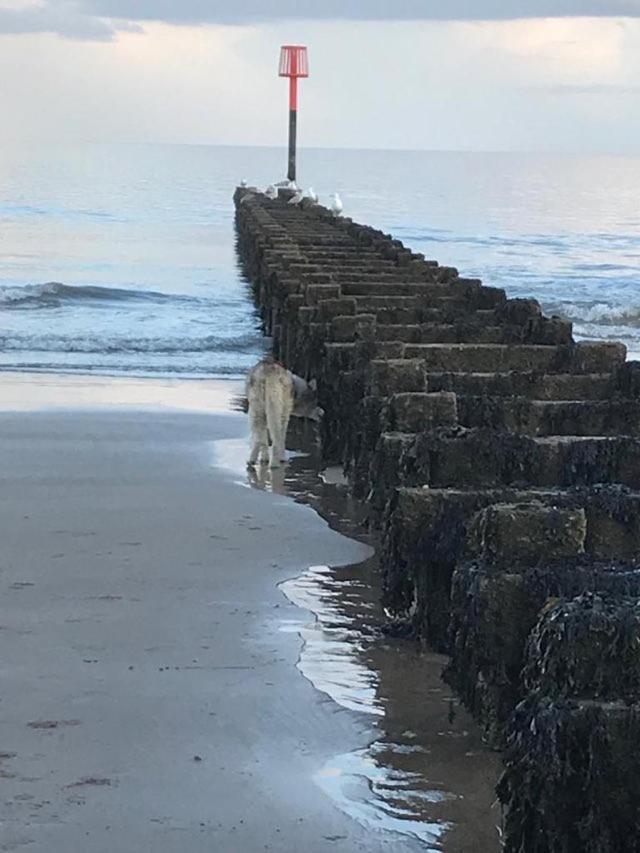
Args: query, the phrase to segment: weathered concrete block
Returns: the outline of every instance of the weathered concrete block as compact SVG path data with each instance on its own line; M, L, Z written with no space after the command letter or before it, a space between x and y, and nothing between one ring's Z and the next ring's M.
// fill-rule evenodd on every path
M326 412L320 424L320 431L322 442L322 455L326 464L344 464L346 455L351 452L353 442L357 440L360 427L359 413L363 390L362 376L360 371L344 370L336 374L327 371L328 365L324 364L325 372L321 374L322 381L319 386L319 403ZM329 382L323 379L326 375L332 376Z
M621 365L616 371L615 378L616 390L623 396L632 399L638 399L640 396L640 361L630 361Z
M633 558L640 554L640 494L618 485L597 485L589 488L576 490L575 501L584 505L587 513L587 534L585 545L587 553L601 559L613 558L617 557L621 559Z
M420 359L411 360L407 359L379 360L381 359L371 360L366 385L367 393L372 396L387 397L394 393L411 392L422 392L426 390L426 371L424 361Z
M489 743L498 748L503 747L509 719L515 705L527 695L528 689L523 678L527 643L539 619L544 620L544 609L561 599L568 600L591 591L619 596L640 593L640 576L635 566L600 564L581 558L556 561L532 568L514 565L500 571L483 561L460 562L453 573L451 603L451 659L445 674L445 679L457 689L466 705L482 726ZM588 664L585 664L583 683L588 674ZM565 636L568 654L572 647ZM558 673L563 661L558 658ZM535 673L535 665L531 662L531 672ZM567 681L567 692L572 689ZM530 683L536 679L532 673Z
M530 321L527 327L525 336L527 341L531 343L551 345L567 345L572 343L572 334L573 328L572 323L557 317L551 317L549 318L541 316Z
M404 358L404 350L405 344L401 342L380 342L369 339L364 339L354 344L355 360L355 364L365 372L368 368L370 363L374 360L395 360Z
M483 397L491 398L517 396L540 400L607 400L615 391L612 374L541 374L535 371L500 373L483 373L429 372L429 390L450 390L460 397L467 396L475 398L468 405L479 404Z
M329 328L330 339L340 342L354 341L358 339L372 339L375 334L376 324L376 319L374 315L358 314L353 316L337 316L332 318Z
M478 509L497 496L462 490L441 490L398 488L391 493L383 524L380 560L382 574L384 606L400 621L410 622L414 633L425 638L436 648L445 650L448 644L451 585L451 576L464 547L467 525Z
M487 564L497 567L519 565L535 565L541 562L566 557L573 557L584 553L587 527L586 515L583 508L570 509L547 506L539 502L516 504L498 504L490 506L478 513L471 525L467 537L467 551Z
M640 402L636 400L613 399L604 401L598 400L555 401L529 399L524 397L505 398L501 396L463 397L460 402L460 422L470 428L485 427L536 436L583 436L640 435Z
M582 373L602 373L612 371L624 364L626 357L626 348L624 344L613 342L585 342L574 343L571 358L573 372Z
M640 799L637 792L637 781L640 775L640 751L636 748L640 737L640 707L619 702L581 701L560 701L534 696L519 706L510 727L510 735L505 756L506 769L498 787L498 794L505 810L504 833L504 850L508 853L636 853L640 848Z
M506 294L503 289L483 285L478 291L474 303L475 307L480 309L487 308L494 308L500 305L506 301Z
M403 393L395 394L390 398L389 413L386 430L410 433L437 427L454 427L457 423L456 395L442 391L441 393Z
M351 343L324 343L325 381L330 382L342 372L352 370L355 360L355 344Z
M401 433L383 433L380 437L376 450L373 456L371 468L371 491L368 497L371 509L371 520L374 525L379 523L387 502L393 491L401 483L403 478L404 458L406 451L413 446L413 435Z
M538 528L542 527L542 543L550 535L555 538L553 512L560 512L559 519L576 518L575 550L555 547L558 554L580 554L581 544L588 558L607 560L616 557L633 559L640 551L640 495L618 486L568 490L444 489L400 487L394 490L384 519L380 561L383 580L383 602L398 619L411 622L413 632L427 638L439 648L446 648L448 640L449 600L452 574L466 547L465 540L480 511L498 504L539 507ZM615 581L615 590L626 593L634 573L616 571L611 577L588 563L585 568L572 568L575 585L569 589L565 571L563 588L567 594L595 587L597 573L599 589L610 589ZM549 555L532 540L531 547L519 555L519 573L524 565L535 565ZM559 587L554 579L544 582L544 595L555 595ZM517 560L505 559L506 568L518 566ZM497 566L485 564L483 571L491 573ZM551 515L551 532L546 528L547 515ZM397 590L412 590L409 599ZM582 516L586 520L586 532L582 535ZM437 586L438 594L434 599L430 593Z
M356 309L356 305L355 300L343 297L337 298L329 298L321 300L317 303L316 316L319 322L327 322L336 317L350 315L355 315Z
M496 319L505 324L513 324L524 326L532 320L542 315L541 307L538 301L534 299L514 298L505 299L505 300L495 308L495 313Z
M513 572L487 573L483 563L466 562L458 565L453 574L451 598L450 645L451 658L444 675L446 681L453 686L460 695L464 704L480 724L487 742L496 749L504 744L505 726L516 704L522 696L521 673L525 646L529 633L534 626L545 598L523 573Z
M640 702L640 603L637 598L615 597L589 592L568 601L561 601L543 612L528 639L524 658L523 681L525 690L556 699L585 698L631 702Z
M619 437L603 438L561 437L535 438L488 430L434 430L416 436L410 454L415 463L403 472L405 485L429 484L434 487L467 487L518 486L564 487L605 483L619 483L635 488L640 487L640 439Z
M556 347L529 345L459 344L406 344L404 355L408 358L423 358L429 372L479 372L486 373L507 372L513 370L539 370L543 371L551 369L558 355Z
M309 284L305 290L306 300L309 305L316 305L320 302L329 299L338 299L341 295L340 284ZM355 311L345 310L344 314L351 313L355 313Z

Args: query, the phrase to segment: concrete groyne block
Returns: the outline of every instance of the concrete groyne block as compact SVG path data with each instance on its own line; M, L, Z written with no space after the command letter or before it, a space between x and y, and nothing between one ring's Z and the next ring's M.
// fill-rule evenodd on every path
M460 397L465 396L478 398L491 397L526 397L530 399L563 401L572 400L608 400L614 391L615 381L611 373L582 375L565 373L555 374L532 370L520 371L510 371L503 373L480 372L475 371L464 373L444 371L429 371L429 386L434 390L450 390Z
M491 505L477 514L468 530L466 544L467 552L491 566L511 568L515 565L535 565L543 561L577 556L584 553L587 525L584 508L562 508L535 501L527 503L507 503Z
M395 392L401 393L410 392L424 392L427 388L427 376L424 361L420 359L374 359L370 363L365 383L366 393L372 396L388 397Z
M640 440L632 437L595 437L555 436L538 438L487 429L466 429L459 427L454 430L432 430L414 436L405 446L404 458L397 460L400 481L407 485L428 485L439 488L516 486L563 487L618 483L635 488L640 488Z
M579 698L632 702L640 702L640 601L636 598L614 597L609 594L587 592L573 599L559 602L543 612L528 638L524 657L523 678L523 690L556 699Z
M635 563L602 563L584 556L540 562L536 565L479 560L463 560L457 565L452 578L450 638L451 658L444 677L460 694L465 705L480 723L488 742L497 748L503 748L511 723L511 716L517 704L530 694L535 678L535 666L527 651L539 624L546 624L547 612L556 612L553 608L570 608L575 598L607 594L620 600L622 596L640 593L640 574ZM569 683L557 694L566 696ZM558 657L558 673L563 664Z
M392 395L389 401L387 422L383 426L385 430L409 433L415 433L427 429L442 427L453 427L458 423L456 394L445 392L428 393L424 392L405 392Z
M640 731L640 706L619 701L579 700L559 700L535 695L519 706L510 725L510 733L505 753L506 769L497 789L504 811L504 853L637 853L640 848L640 800L637 795L637 782L640 772L640 753L637 748Z
M460 423L469 428L489 428L532 436L610 436L621 435L640 436L640 401L623 399L555 401L540 400L517 396L507 398L500 396L470 396L460 395Z

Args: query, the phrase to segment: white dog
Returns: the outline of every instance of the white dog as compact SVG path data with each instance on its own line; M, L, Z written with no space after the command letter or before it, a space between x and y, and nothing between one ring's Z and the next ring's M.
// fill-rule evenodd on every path
M317 386L315 380L308 382L292 373L271 358L267 358L260 362L249 372L246 383L246 392L251 432L251 449L248 464L253 465L257 462L269 462L270 467L277 468L285 459L285 442L289 421L292 416L319 421L323 413L317 403Z

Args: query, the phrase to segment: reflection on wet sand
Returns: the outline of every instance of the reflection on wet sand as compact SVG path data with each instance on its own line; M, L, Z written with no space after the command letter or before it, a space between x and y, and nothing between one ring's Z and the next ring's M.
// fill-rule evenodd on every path
M315 621L302 623L297 629L304 642L298 666L304 676L341 706L369 715L373 741L366 749L335 757L316 776L317 783L346 811L365 825L416 837L433 849L464 853L497 851L499 813L491 807L495 798L493 790L499 769L498 757L483 746L479 731L440 678L445 658L418 648L413 642L385 638L380 629L384 617L377 603L376 564L374 558L364 563L342 568L312 567L300 577L280 585L287 598L315 615Z
M252 487L278 494L286 494L287 490L285 482L286 470L285 466L275 469L271 469L264 465L252 467L247 466L247 478L249 483Z
M494 787L499 771L499 758L484 747L478 729L439 676L446 658L423 649L413 642L387 638L381 629L385 619L379 603L376 557L348 567L314 566L280 586L285 596L313 617L284 623L281 630L296 631L304 641L297 667L316 688L331 697L338 705L359 714L372 731L369 747L332 758L314 777L318 785L343 810L364 825L418 839L427 849L457 853L493 853L499 849L499 813L494 805ZM350 499L337 471L323 472L313 435L301 428L291 436L297 451L283 468L272 470L263 465L248 470L242 479L245 485L288 496L313 506L335 529L375 546L362 523L364 510ZM216 449L217 462L240 472L246 452L244 442L229 443Z

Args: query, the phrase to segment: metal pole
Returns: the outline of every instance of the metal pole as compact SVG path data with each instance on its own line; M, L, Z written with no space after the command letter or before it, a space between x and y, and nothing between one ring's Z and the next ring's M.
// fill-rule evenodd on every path
M296 142L297 120L297 59L294 53L292 60L289 97L289 136L288 159L288 171L287 176L290 181L296 181Z
M289 114L289 137L288 160L288 171L287 176L290 181L296 181L296 141L297 119L297 110L293 109L290 109Z

